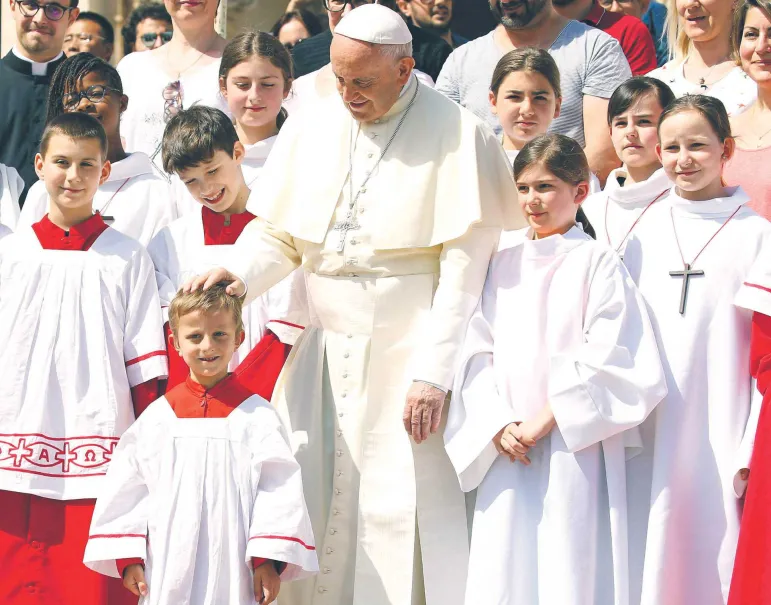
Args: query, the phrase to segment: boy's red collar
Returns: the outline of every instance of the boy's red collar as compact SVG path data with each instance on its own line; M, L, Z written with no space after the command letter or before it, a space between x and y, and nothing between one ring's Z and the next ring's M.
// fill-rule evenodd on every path
M70 250L85 251L89 249L98 238L108 227L108 226L97 212L85 221L70 228L69 232L57 226L51 222L47 213L39 222L32 225L42 247L48 250Z

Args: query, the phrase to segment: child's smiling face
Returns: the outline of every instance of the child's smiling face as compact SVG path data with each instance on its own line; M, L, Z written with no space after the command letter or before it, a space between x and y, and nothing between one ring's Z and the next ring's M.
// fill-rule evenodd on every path
M128 103L128 97L118 92L114 91L107 80L97 72L91 72L84 76L73 89L65 88L63 102L66 111L71 112L76 111L86 113L100 121L109 139L119 136L120 116L126 108ZM70 94L85 93L90 87L102 87L105 95L101 101L95 102L82 96L75 106L69 107L64 102Z

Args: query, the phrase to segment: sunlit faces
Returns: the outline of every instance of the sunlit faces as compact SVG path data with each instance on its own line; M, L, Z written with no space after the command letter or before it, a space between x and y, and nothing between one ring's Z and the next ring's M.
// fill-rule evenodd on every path
M149 50L160 47L164 44L161 34L172 31L172 26L170 22L148 18L143 20L137 25L135 38L133 48L134 52L140 52ZM144 34L157 34L149 47L143 39Z
M358 122L370 122L383 116L397 100L402 89L409 79L414 65L414 59L407 57L396 60L379 52L378 46L339 35L334 35L330 51L332 69L336 79L337 89L350 113Z
M403 3L409 16L418 27L432 30L436 33L444 33L449 30L452 17L453 0L409 0Z
M275 122L283 101L288 95L291 86L285 83L283 71L271 63L269 59L255 56L234 66L227 74L227 80L220 79L221 92L226 99L230 110L238 124L245 128L259 128L269 124L275 127Z
M659 160L656 150L658 142L657 124L663 110L655 94L645 94L625 112L613 118L611 124L611 137L616 153L625 166L633 168L645 168L659 165Z
M282 44L290 48L297 44L297 43L310 37L310 35L306 27L302 21L298 19L292 19L281 27L277 37Z
M727 36L730 29L732 11L734 3L730 0L676 0L676 7L681 23L684 32L691 41L706 42L723 36Z
M674 114L661 123L659 130L660 145L657 149L662 165L670 180L675 183L679 195L684 198L696 201L720 197L723 191L722 180L722 171L724 163L730 158L734 150L734 140L730 138L721 142L706 118L697 111L689 110Z
M217 12L218 0L164 0L165 7L175 23L191 20L205 19L213 23Z
M82 214L83 220L92 213L92 200L99 186L106 181L110 173L110 163L105 160L105 152L101 147L98 139L84 139L74 140L66 135L54 134L49 140L45 158L39 152L35 158L35 166L37 174L44 182L52 205L57 207L63 215Z
M561 180L551 173L545 165L539 162L528 167L517 179L518 200L524 214L537 239L567 232L575 223L576 214L581 203L586 199L589 189L588 183L584 182L574 185Z
M546 77L539 73L527 71L519 71L508 74L499 87L497 96L490 91L490 101L493 113L497 115L507 140L505 147L520 149L529 141L537 136L546 133L551 121L560 115L561 98L556 97L554 90Z
M170 341L190 368L193 379L200 384L208 387L214 385L227 375L229 362L235 352L243 342L245 336L243 330L238 331L233 313L224 308L218 311L205 312L198 310L179 317L176 333L170 336Z
M742 68L753 80L759 83L771 83L771 15L756 7L751 7L747 13L739 51Z
M203 162L197 166L179 171L178 175L194 199L218 213L227 212L233 205L243 184L243 178L240 167L244 157L245 151L243 145L239 142L235 142L233 157L221 150L217 150L209 161Z
M64 37L68 28L76 19L79 12L78 8L65 10L61 18L57 20L50 19L46 16L44 8L45 4L56 4L60 7L68 8L72 0L61 0L57 2L34 2L40 9L32 16L28 17L24 15L24 10L28 14L35 9L30 9L33 3L21 3L24 5L29 4L30 8L20 6L16 1L10 3L12 13L16 26L17 39L22 49L34 58L49 59L41 55L50 55L51 60L62 49Z
M95 102L82 95L77 105L73 107L64 107L67 112L77 111L88 114L100 121L109 138L119 132L120 115L127 109L128 97L111 89L108 81L96 72L90 72L84 76L73 90L65 89L64 96L65 101L70 94L87 92L92 87L102 87L105 95L101 101Z
M533 27L548 15L546 0L489 0L490 9L496 20L508 29L524 29L529 27Z
M88 52L109 62L113 52L113 44L106 41L102 30L98 23L87 19L82 19L74 22L67 30L64 40L63 51L67 57L83 52Z

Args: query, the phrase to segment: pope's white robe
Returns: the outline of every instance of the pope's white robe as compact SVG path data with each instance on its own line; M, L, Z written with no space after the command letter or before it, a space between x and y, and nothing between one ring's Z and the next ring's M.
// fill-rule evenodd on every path
M4 369L0 388L0 489L62 500L96 498L119 437L135 420L130 389L151 379L166 376L167 367L159 301L151 259L141 244L108 227L86 251L43 249L33 229L21 228L0 242L0 365Z
M322 572L315 581L294 583L281 594L292 604L405 605L420 603L451 605L462 602L468 551L465 503L439 437L435 436L419 446L412 444L401 422L407 390L415 378L450 389L465 325L476 304L501 225L522 225L518 208L509 203L515 194L509 166L499 144L472 114L413 79L385 117L358 126L336 96L287 120L255 189L260 207L251 211L264 218L248 225L228 267L248 283L248 301L302 264L306 274L311 323L296 344L275 390L274 401L291 429L291 439L301 465L311 517L320 546ZM346 218L349 197L348 160L352 145L354 196L370 170L374 172L358 199L354 217L360 227L345 234L345 249L338 251L341 234L333 225ZM375 168L378 159L413 97L415 103L383 161ZM301 169L303 179L290 177Z
M151 404L121 439L96 506L84 558L85 565L98 572L119 578L116 559L143 558L149 595L139 601L141 605L253 605L252 557L270 559L288 564L281 574L282 582L303 578L318 571L313 535L303 497L300 469L290 450L286 433L270 403L255 395L244 400L225 417L205 418L178 417L165 396Z
M466 492L478 488L473 523L466 605L628 605L628 582L625 457L640 440L636 428L667 392L654 334L642 298L616 254L575 227L566 234L533 241L525 230L518 231L519 243L494 255L479 305L470 323L456 380L445 435L446 448ZM530 467L498 454L491 440L508 423L527 421L549 401L558 425L529 452Z
M658 169L649 179L640 183L621 185L618 178L625 179L627 174L623 167L612 171L607 179L605 189L588 197L581 206L595 231L597 240L606 244L622 256L637 220L652 202L660 203L672 187L671 182L662 168Z
M19 199L24 187L24 182L18 173L15 168L0 163L0 227L6 227L11 231L15 230L19 219L20 212ZM0 237L4 236L0 231Z
M633 583L633 603L648 605L722 605L727 599L739 529L741 497L745 488L737 473L749 464L761 397L754 386L750 371L751 310L737 306L734 301L758 255L766 252L771 242L771 225L744 204L749 200L739 188L731 188L729 197L692 203L671 192L664 203L654 205L636 228L626 248L624 260L649 305L667 377L668 394L641 428L644 444L643 453L629 462L630 560ZM691 269L705 271L703 276L691 277L685 314L678 313L683 278L670 276L670 271L681 271L684 265L678 250L678 238L685 261L690 262L738 207L740 211L706 247ZM677 238L671 224L674 216Z
M158 174L146 154L136 151L119 162L114 163L108 180L98 188L93 201L93 210L100 212L107 223L116 230L139 241L145 247L157 232L176 218L176 209L172 199L172 193L168 182ZM19 226L29 226L40 220L49 210L49 197L43 181L39 181L30 188L19 219Z

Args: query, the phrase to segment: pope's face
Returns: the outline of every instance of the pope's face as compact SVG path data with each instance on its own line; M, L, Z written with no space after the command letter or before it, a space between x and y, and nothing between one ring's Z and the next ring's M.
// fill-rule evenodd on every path
M337 89L348 110L358 122L371 122L385 115L397 100L402 89L409 79L415 62L410 56L396 60L381 53L376 45L351 39L340 35L334 35L330 51L332 69L336 79Z

